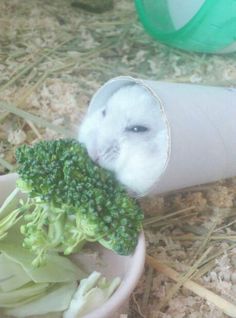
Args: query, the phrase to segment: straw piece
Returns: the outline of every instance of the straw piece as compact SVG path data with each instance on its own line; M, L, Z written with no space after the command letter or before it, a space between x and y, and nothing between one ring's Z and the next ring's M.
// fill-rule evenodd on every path
M10 171L13 171L14 170L14 166L12 165L8 162L2 158L0 156L0 165L1 165L5 168Z
M1 92L13 84L24 75L26 74L35 67L39 65L44 59L49 57L49 56L55 52L61 47L73 40L73 39L77 37L73 37L73 38L68 39L60 43L53 48L48 50L44 50L40 52L39 53L39 57L37 60L30 64L22 67L16 72L15 72L8 82L1 86L0 91Z
M135 304L136 305L138 314L143 318L146 318L142 312L139 304L136 299L134 293L132 296L133 301Z
M183 286L197 295L205 299L213 304L221 310L227 315L231 317L236 317L236 306L218 295L199 284L198 284L191 280L188 280L183 283ZM180 278L180 274L171 268L160 262L156 259L148 255L146 255L146 261L148 265L152 266L158 271L172 279L177 282L178 282Z
M208 263L213 260L215 261L217 258L228 251L229 251L236 247L236 244L233 244L227 247L224 247L224 249L220 249L220 251L219 251L214 254L213 254L204 261L201 265L202 266Z
M215 229L214 232L217 232L227 228L236 223L236 220L234 220L231 222L226 224Z
M144 226L150 225L150 224L158 222L162 220L164 220L168 218L170 218L174 216L176 216L190 210L192 210L196 207L194 206L190 206L192 207L188 207L177 211L173 213L163 215L159 216L155 216L147 219L143 221Z
M205 240L205 237L191 234L190 232L189 234L179 235L174 235L170 237L174 240L185 241L198 241ZM222 241L224 240L231 241L235 242L236 240L236 235L233 235L223 234L221 235L214 235L210 236L209 241Z
M26 120L26 122L35 134L36 135L38 139L42 139L42 136L34 124L30 121Z
M212 234L216 227L218 222L218 217L212 224L207 234L203 239L203 240L199 246L197 250L194 254L193 258L191 260L190 264L193 264L198 257L198 256L202 254L207 244L210 240Z
M22 110L18 108L11 104L4 101L0 101L0 108L2 108L26 120L31 121L35 123L40 126L51 129L65 136L70 137L71 137L72 134L66 129L62 127L57 126L41 118L37 117L37 116Z
M3 91L14 83L24 75L29 72L29 71L40 63L44 60L45 56L41 56L37 61L29 65L22 67L16 75L15 75L7 82L0 88L0 92L2 92Z
M49 74L51 72L47 71L46 73L42 75L39 79L31 88L27 90L25 94L21 97L21 99L16 102L17 106L23 106L25 103L27 99L33 92L34 91L43 83Z
M180 275L176 285L175 285L168 291L167 295L160 304L159 309L160 310L167 305L167 304L170 300L178 291L183 284L192 277L198 268L209 253L212 249L212 247L209 247L202 255L190 268L187 272Z
M162 221L158 222L150 223L149 225L145 225L144 227L145 229L149 227L153 228L151 229L161 228L163 232L163 229L166 229L172 226L177 224L178 226L182 221L186 221L186 215L181 215L176 217L164 219ZM189 213L189 216L193 217L199 215L199 212L193 212L193 211Z
M4 112L0 114L0 123L4 121L9 114L9 112Z
M146 279L145 288L142 301L142 307L147 307L149 301L150 293L152 287L153 275L153 267L149 267L148 270L147 276Z
M70 3L73 7L77 7L89 12L98 13L102 13L112 9L114 5L113 0L94 1L95 0L74 0Z
M211 272L215 267L216 265L216 260L214 259L212 260L207 262L202 266L198 269L198 271L191 277L194 278L196 280L200 278L204 275Z

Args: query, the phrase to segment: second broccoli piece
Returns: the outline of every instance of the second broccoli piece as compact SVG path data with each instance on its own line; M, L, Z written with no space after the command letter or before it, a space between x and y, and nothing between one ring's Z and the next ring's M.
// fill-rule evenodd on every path
M87 241L96 241L117 253L123 255L128 255L133 252L137 244L139 234L142 226L143 214L135 199L129 196L123 186L118 183L110 172L103 169L94 164L87 154L86 150L74 139L63 139L50 141L42 141L32 146L23 145L16 150L16 157L18 165L18 172L20 177L17 184L20 189L28 194L30 198L28 202L30 213L25 214L25 223L22 227L22 231L25 236L24 244L36 253L37 257L36 263L40 263L44 260L47 253L54 250L69 254L81 247Z

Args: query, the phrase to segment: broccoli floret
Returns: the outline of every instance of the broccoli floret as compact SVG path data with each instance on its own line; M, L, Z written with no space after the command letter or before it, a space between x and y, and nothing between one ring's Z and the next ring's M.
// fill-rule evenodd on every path
M23 145L17 149L16 154L19 178L17 184L23 192L27 192L30 198L28 202L30 213L25 214L26 223L22 227L22 232L25 236L24 245L34 251L37 255L36 263L42 262L47 252L54 250L68 254L82 247L86 241L97 241L104 246L121 255L129 255L134 251L142 225L143 213L135 199L130 197L123 186L116 181L112 173L94 164L89 157L85 148L74 139L62 139L49 141L41 141L31 146Z

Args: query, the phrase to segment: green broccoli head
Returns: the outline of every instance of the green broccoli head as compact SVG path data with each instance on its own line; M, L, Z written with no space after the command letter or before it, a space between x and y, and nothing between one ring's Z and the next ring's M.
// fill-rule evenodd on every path
M23 226L22 231L25 236L25 245L36 251L41 256L43 251L48 251L53 248L68 254L74 251L76 247L80 246L86 241L97 241L106 247L111 249L119 254L126 255L131 254L136 246L143 219L143 214L135 199L130 197L123 186L116 181L112 173L94 164L89 157L85 148L74 139L60 139L62 140L41 141L31 146L23 145L16 150L16 157L18 165L18 173L20 177L17 184L21 190L28 193L31 199L32 210L31 215L26 216L28 223Z

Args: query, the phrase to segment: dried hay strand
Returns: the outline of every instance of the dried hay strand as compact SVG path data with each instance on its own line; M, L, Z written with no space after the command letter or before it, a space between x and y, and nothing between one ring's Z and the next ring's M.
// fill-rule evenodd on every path
M178 288L182 285L194 293L212 303L230 317L236 317L236 305L233 304L226 300L200 285L185 277L185 279L181 278L179 274L174 270L166 265L162 264L163 263L158 262L158 260L148 255L146 256L147 262L148 264L153 267L158 271L164 274L178 283Z
M129 75L145 79L227 86L236 86L236 53L225 55L213 55L189 53L168 47L156 42L147 35L138 21L133 2L125 0L114 2L114 8L104 13L96 14L72 7L69 2L64 0L52 1L36 1L1 0L0 5L0 148L0 175L15 170L14 152L17 146L23 143L31 144L41 139L49 139L68 134L76 134L76 130L86 111L89 100L97 89L106 81L118 75ZM177 273L189 273L180 284L178 275L177 287L170 282L168 275L156 271L148 265L140 282L131 297L129 318L223 318L227 315L217 306L206 303L204 297L195 295L180 287L193 280L199 286L217 295L235 306L236 279L236 230L235 221L236 199L236 178L182 190L154 198L139 199L146 216L144 224L148 255L167 265L163 270L170 268ZM200 265L194 271L190 270L196 264ZM160 308L161 300L167 305Z

